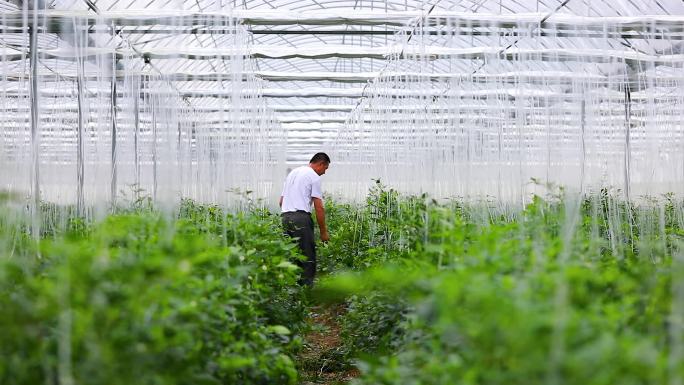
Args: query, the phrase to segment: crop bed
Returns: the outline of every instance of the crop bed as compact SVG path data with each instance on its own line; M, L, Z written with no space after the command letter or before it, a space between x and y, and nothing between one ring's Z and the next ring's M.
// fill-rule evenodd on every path
M628 203L606 190L587 196L570 196L561 191L532 199L522 209L493 202L435 201L426 196L405 196L378 183L369 193L365 202L354 204L326 199L332 240L319 248L320 279L311 293L297 286L296 246L281 234L278 215L253 207L237 214L185 200L174 214L157 211L145 204L122 209L100 221L90 222L75 217L67 208L44 207L39 238L31 234L32 223L8 208L0 209L0 384L282 384L347 382L358 384L602 384L681 384L684 379L684 203L671 195Z

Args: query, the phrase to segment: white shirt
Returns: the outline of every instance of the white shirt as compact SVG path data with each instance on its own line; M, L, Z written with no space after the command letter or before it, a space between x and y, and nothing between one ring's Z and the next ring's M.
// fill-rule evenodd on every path
M282 206L282 213L302 210L311 213L312 198L322 198L321 185L321 178L310 166L302 166L292 170L288 175L285 181L282 194L283 199Z

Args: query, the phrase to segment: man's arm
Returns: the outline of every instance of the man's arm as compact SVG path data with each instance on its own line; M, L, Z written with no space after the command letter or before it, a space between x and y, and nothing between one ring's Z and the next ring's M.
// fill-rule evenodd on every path
M320 231L320 235L321 241L325 242L329 241L329 236L325 220L325 211L322 199L313 197L315 198L312 198L316 215L316 216Z

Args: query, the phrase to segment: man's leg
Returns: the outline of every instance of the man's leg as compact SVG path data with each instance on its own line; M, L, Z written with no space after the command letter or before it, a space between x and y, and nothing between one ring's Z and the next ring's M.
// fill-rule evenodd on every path
M309 286L313 285L313 283L316 271L316 254L313 221L310 215L306 215L303 219L303 226L300 239L300 248L307 259L302 265L303 273L302 283Z
M312 285L315 276L316 266L316 260L315 241L313 227L313 221L310 214L297 212L295 213L287 213L283 214L283 224L286 234L291 237L298 239L298 245L303 255L307 257L307 261L297 261L296 264L302 268L302 278L299 284Z

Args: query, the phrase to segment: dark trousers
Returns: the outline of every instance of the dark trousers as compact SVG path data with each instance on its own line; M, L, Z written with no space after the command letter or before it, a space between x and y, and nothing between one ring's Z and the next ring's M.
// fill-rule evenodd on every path
M305 285L312 286L316 270L316 254L313 221L310 213L303 211L287 212L282 214L282 221L285 232L288 236L298 239L298 244L301 251L308 259L305 261L297 261L297 265L303 269L302 277L299 282Z

